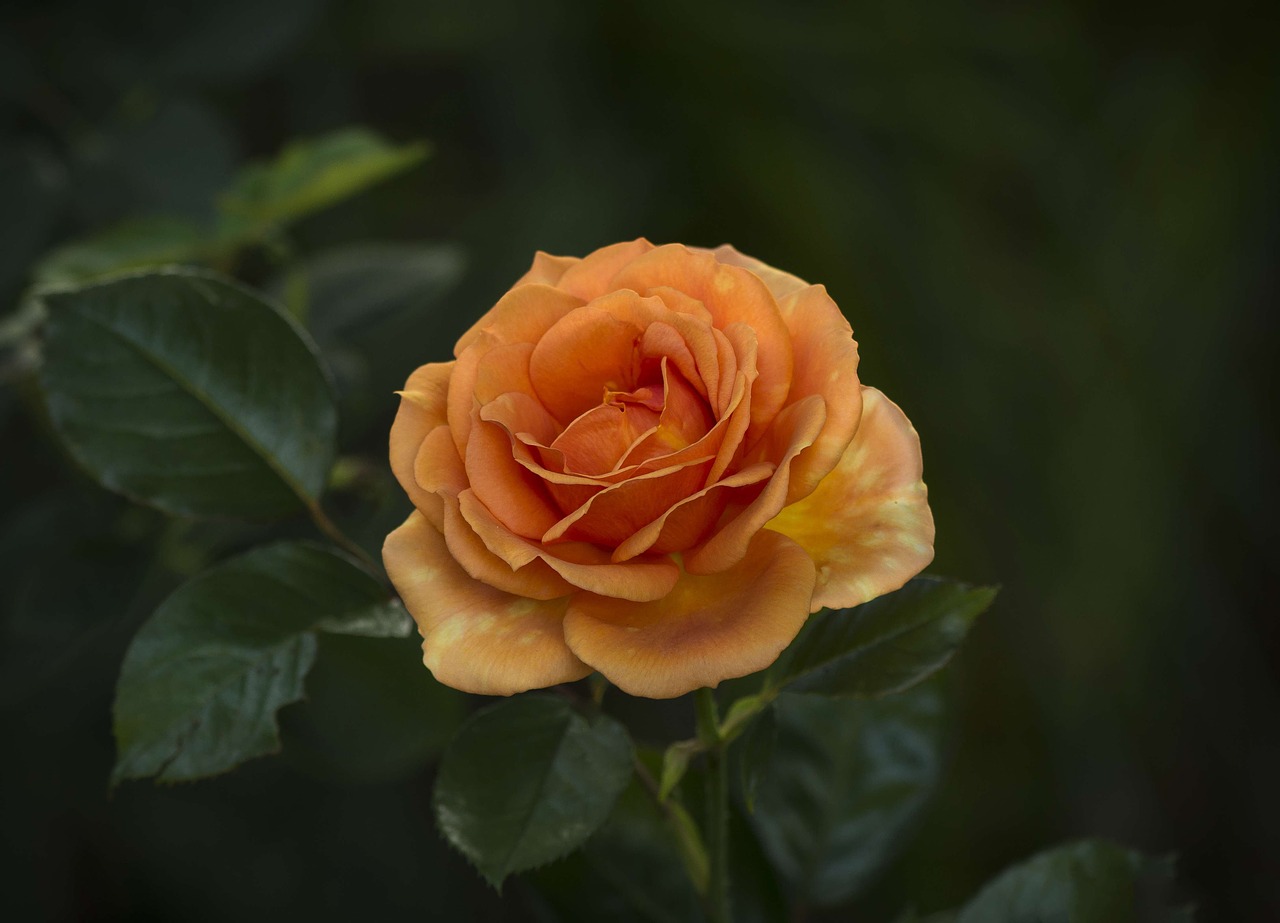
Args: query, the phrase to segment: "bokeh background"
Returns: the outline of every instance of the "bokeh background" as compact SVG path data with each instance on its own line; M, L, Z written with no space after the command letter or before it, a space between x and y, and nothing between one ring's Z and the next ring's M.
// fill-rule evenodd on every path
M396 387L417 363L446 357L454 338L522 272L536 249L574 255L632 236L738 248L830 288L860 340L863 378L899 401L921 432L938 537L934 572L1004 587L952 669L958 702L947 777L910 848L846 919L889 920L907 897L925 911L957 905L1005 865L1064 838L1100 834L1152 853L1177 852L1181 889L1207 922L1280 920L1280 637L1276 609L1276 327L1280 207L1280 87L1274 11L1265 4L868 2L437 3L408 0L10 0L0 12L0 304L15 305L43 251L131 216L167 211L201 220L235 168L296 138L361 123L398 140L429 139L435 152L426 164L296 228L297 246L307 255L356 241L436 241L455 270L430 305L350 334L347 379L361 383L344 422L344 451L379 466ZM3 905L10 920L185 919L528 919L523 883L491 895L431 828L429 762L465 707L425 687L412 652L354 640L311 679L309 707L285 711L286 753L210 782L167 788L131 783L109 795L111 694L124 645L157 600L200 563L200 546L246 542L231 526L170 525L99 491L69 465L30 407L30 384L12 375L0 391L0 688ZM370 544L405 510L393 493L370 515L339 509ZM426 717L411 737L389 718L408 709ZM248 264L241 274L269 286L272 268Z

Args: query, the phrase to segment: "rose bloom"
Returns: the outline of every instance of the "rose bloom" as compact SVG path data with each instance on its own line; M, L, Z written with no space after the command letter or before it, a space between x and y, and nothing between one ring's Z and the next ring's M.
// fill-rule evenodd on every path
M409 376L389 441L392 470L417 509L385 540L384 564L422 634L425 664L441 682L468 692L502 695L577 680L595 671L632 695L666 699L768 667L818 608L854 606L901 586L932 560L934 535L917 435L904 413L878 390L860 385L852 328L826 290L723 246L711 251L640 240L605 247L581 259L537 254L529 271L456 343L453 362L424 364Z

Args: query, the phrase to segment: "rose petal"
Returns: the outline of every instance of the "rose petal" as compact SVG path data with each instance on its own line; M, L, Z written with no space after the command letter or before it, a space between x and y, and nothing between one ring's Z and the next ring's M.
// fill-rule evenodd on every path
M441 535L416 511L387 538L382 552L386 569L423 637L424 663L441 683L467 692L489 695L506 695L581 679L592 671L567 648L561 625L568 598L538 601L502 592L469 577L454 560Z
M468 482L479 500L493 512L504 525L518 535L535 539L540 537L561 518L561 514L537 477L513 458L511 437L502 425L481 420L477 414L466 449L465 464Z
M401 402L390 432L390 462L393 473L415 507L439 516L439 502L419 485L415 477L415 462L422 444L428 433L445 422L445 406L448 384L455 362L425 364L412 373L400 394Z
M480 404L475 395L475 387L481 365L486 354L499 344L491 334L481 331L460 355L455 364L455 368L450 380L446 405L447 421L459 455L465 457L466 445L470 435L472 416Z
M520 392L509 392L498 396L481 407L479 413L482 421L500 424L512 435L524 435L535 445L554 442L559 430L558 424L535 398Z
M441 529L450 552L461 567L472 577L505 592L535 599L550 599L573 593L577 588L567 582L539 557L514 570L508 563L488 550L484 543L461 515L457 495L443 497L443 524Z
M744 268L759 276L779 302L789 295L808 286L805 281L789 273L774 268L754 258L737 251L732 245L724 244L710 251L719 262Z
M717 332L708 321L691 312L690 304L701 307L697 302L677 302L677 309L671 309L671 298L657 302L668 310L653 310L653 302L637 300L629 318L645 330L641 348L643 356L654 358L666 357L698 392L711 401L723 386L723 379L726 373L732 378L735 369L731 365L726 372L722 366L717 341ZM656 289L655 294L664 290Z
M693 317L701 324L708 326L713 325L714 319L711 313L703 303L690 295L669 286L655 286L650 289L649 294L660 299L671 311Z
M440 505L440 496L454 496L469 487L462 461L459 457L446 423L431 430L423 440L414 463L413 475L418 487L432 497L431 508L418 507L437 528L441 528L444 513Z
M678 369L686 380L705 398L708 394L706 385L699 371L698 362L685 338L672 324L659 321L651 324L645 328L641 346L642 355L650 358L659 357L664 358Z
M625 540L642 527L659 518L674 505L698 490L704 482L712 459L703 457L699 462L645 473L605 488L591 496L579 507L552 526L542 537L543 542L553 542L563 537L603 545L614 546Z
M624 563L613 563L607 551L586 543L566 542L549 545L523 538L502 525L470 489L459 495L459 506L463 517L490 550L515 570L539 558L571 584L594 593L626 600L645 601L659 599L668 593L679 577L679 568L671 558L654 556L634 559Z
M526 343L497 344L487 351L477 368L473 390L474 397L482 406L507 393L519 393L534 397L535 393L529 374L529 364L534 345Z
M584 304L584 300L558 288L540 283L530 283L515 287L509 291L458 340L453 351L457 359L484 332L490 332L495 342L510 343L521 342L536 343L553 324L568 313Z
M786 499L791 460L811 444L821 430L826 415L823 400L815 394L787 408L778 417L773 428L766 434L763 452L768 459L778 458L777 467L772 477L755 499L721 526L717 532L703 544L685 556L684 567L692 574L710 574L729 569L742 560L754 535L783 508Z
M704 439L714 427L716 420L706 402L673 364L664 357L661 364L663 385L657 426L639 436L617 462L617 468L663 458L679 452Z
M660 415L641 403L621 402L598 405L579 416L553 441L550 447L562 453L566 471L587 476L605 474L616 468L621 460L640 441L657 430Z
M564 317L546 333L536 345L530 360L530 374L537 396L555 418L566 424L601 403L606 390L623 391L632 389L638 382L642 356L638 347L644 330L610 310L608 300L602 299ZM628 300L638 298L628 291L616 297Z
M674 244L655 248L627 265L612 281L615 286L646 294L661 286L670 287L702 302L713 316L715 326L722 329L733 323L744 323L754 331L762 345L758 359L759 377L753 387L751 438L764 429L783 406L791 383L793 360L789 333L769 289L759 277L740 267L721 263L709 252L695 252L681 245Z
M718 520L735 493L766 480L774 473L775 466L768 463L759 463L747 467L689 496L675 504L658 518L638 530L615 548L611 559L617 562L629 560L636 555L651 551L658 553L683 552L703 540L709 530Z
M862 387L863 407L860 427L837 467L804 499L782 510L767 526L797 540L815 560L819 573L813 608L855 606L900 587L932 561L935 529L922 478L922 462L918 436L903 412L877 389Z
M791 293L778 304L791 334L797 360L788 401L789 405L813 394L823 396L828 413L823 429L811 445L792 462L787 502L791 503L811 493L824 476L836 466L857 429L862 410L861 391L857 373L858 353L849 323L821 284Z
M778 533L763 531L756 535L739 566L712 576L683 574L673 590L661 600L645 603L628 603L584 593L572 596L564 622L565 638L575 654L628 694L656 698L672 698L702 687L714 687L726 679L747 675L771 664L796 635L808 616L814 581L814 564L802 548Z
M567 270L581 261L579 257L567 257L555 256L539 250L535 255L531 267L515 284L513 288L530 283L540 283L555 286Z
M644 237L633 241L606 246L591 253L565 272L556 285L561 288L588 301L604 294L614 291L620 286L610 284L618 270L654 247Z
M732 468L741 457L746 447L745 442L752 418L753 385L757 378L756 361L756 341L751 331L742 324L733 324L722 333L733 351L738 368L727 407L727 416L722 417L722 422L727 421L726 431L708 478L709 483L719 479L722 474Z

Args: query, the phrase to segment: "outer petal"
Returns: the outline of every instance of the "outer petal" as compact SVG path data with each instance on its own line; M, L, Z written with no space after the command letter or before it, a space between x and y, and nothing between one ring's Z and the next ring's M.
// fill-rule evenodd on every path
M458 359L483 331L491 332L497 342L510 343L519 342L536 343L550 326L566 314L583 304L584 300L546 284L536 282L517 286L509 291L458 340L453 353Z
M580 262L580 258L555 256L539 250L535 255L530 269L517 281L513 287L528 283L539 283L551 285L556 285L570 267Z
M469 693L505 695L580 679L592 671L567 649L561 625L568 598L545 601L527 599L499 591L470 578L452 558L441 535L419 513L413 513L405 523L389 535L382 551L387 571L423 636L424 662L440 682Z
M806 622L815 576L813 561L798 545L777 533L763 531L753 539L747 555L736 568L711 576L682 575L674 590L663 599L647 603L629 603L585 593L572 596L564 622L564 635L573 652L630 695L666 699L760 670L772 663Z
M643 237L633 241L609 245L592 252L566 271L556 284L562 289L588 301L618 288L611 283L618 271L636 258L653 249L653 245Z
M394 474L415 507L439 515L439 501L419 485L414 476L415 462L422 444L429 432L445 422L445 403L448 385L454 362L427 364L413 371L400 394L401 403L390 432L390 463Z
M863 417L855 437L837 466L806 499L785 508L767 527L794 538L811 555L818 567L818 580L812 608L854 606L898 588L932 561L935 530L923 478L919 438L904 413L877 389L863 387Z
M792 465L787 503L791 503L811 493L824 476L836 466L857 429L862 410L862 397L857 373L858 353L849 323L821 284L800 289L778 303L791 334L796 357L795 372L787 403L792 404L814 393L822 396L826 402L827 416L822 430L812 445L798 456Z
M761 278L769 288L775 298L780 301L785 297L808 286L805 281L791 274L774 268L757 259L743 254L731 245L725 243L711 251L719 262L741 267L749 270Z

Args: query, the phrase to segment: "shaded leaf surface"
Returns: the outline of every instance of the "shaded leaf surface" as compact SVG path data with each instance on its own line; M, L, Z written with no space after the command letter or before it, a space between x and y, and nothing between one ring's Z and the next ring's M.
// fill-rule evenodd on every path
M1190 909L1172 907L1165 895L1173 874L1169 860L1152 859L1102 840L1085 840L1050 849L1002 873L979 892L956 917L956 923L1191 923L1193 917Z
M777 715L777 743L767 767L767 782L760 787L751 820L765 850L797 899L820 904L838 903L858 893L894 856L938 780L943 705L936 684L927 684L900 695L876 701L813 698L783 694L774 705Z
M528 878L560 921L582 921L605 920L618 923L695 923L704 919L696 893L678 857L676 845L657 806L636 782L623 792L605 824L590 839L584 848L561 861L532 872Z
M421 649L416 639L339 636L322 632L314 665L305 681L306 701L281 713L281 735L287 762L321 778L360 783L376 783L408 777L440 754L465 717L465 695L438 683L423 666Z
M533 868L561 857L576 848L603 824L632 774L632 745L624 727L604 715L588 721L565 702L540 695L504 701L478 712L463 728L443 758L433 800L441 830L496 888L509 874Z
M119 278L88 287L44 295L48 308L45 359L40 376L52 420L74 455L103 485L172 513L262 519L294 513L317 502L333 457L337 421L331 389L313 349L298 329L274 308L245 289L211 273L177 270Z
M287 147L272 162L252 165L242 171L220 202L227 225L223 233L236 237L277 224L287 223L334 204L417 164L428 155L426 144L393 145L374 133L362 128L347 128L316 139L297 142Z
M460 248L448 245L401 243L375 243L336 248L322 252L306 260L300 268L306 279L308 329L322 342L401 311L421 312L432 307L458 283L465 265ZM283 285L276 289L283 296Z
M835 610L815 616L769 672L768 683L792 692L873 697L906 689L943 667L957 650L975 619L992 603L997 587L974 587L960 582L931 577L917 577L901 589L851 609Z
M345 557L315 544L289 543L260 548L219 565L190 580L165 600L141 629L126 654L118 686L114 715L118 752L113 781L155 775L165 782L198 778L229 770L242 761L278 750L276 710L302 697L304 678L316 654L316 629L326 626L351 630L369 622L369 613L385 606L387 594L378 581Z
M201 262L211 252L212 239L199 225L185 219L166 216L154 216L125 222L95 236L62 246L41 259L34 269L34 281L41 285L61 285L80 282L109 273L175 263Z

